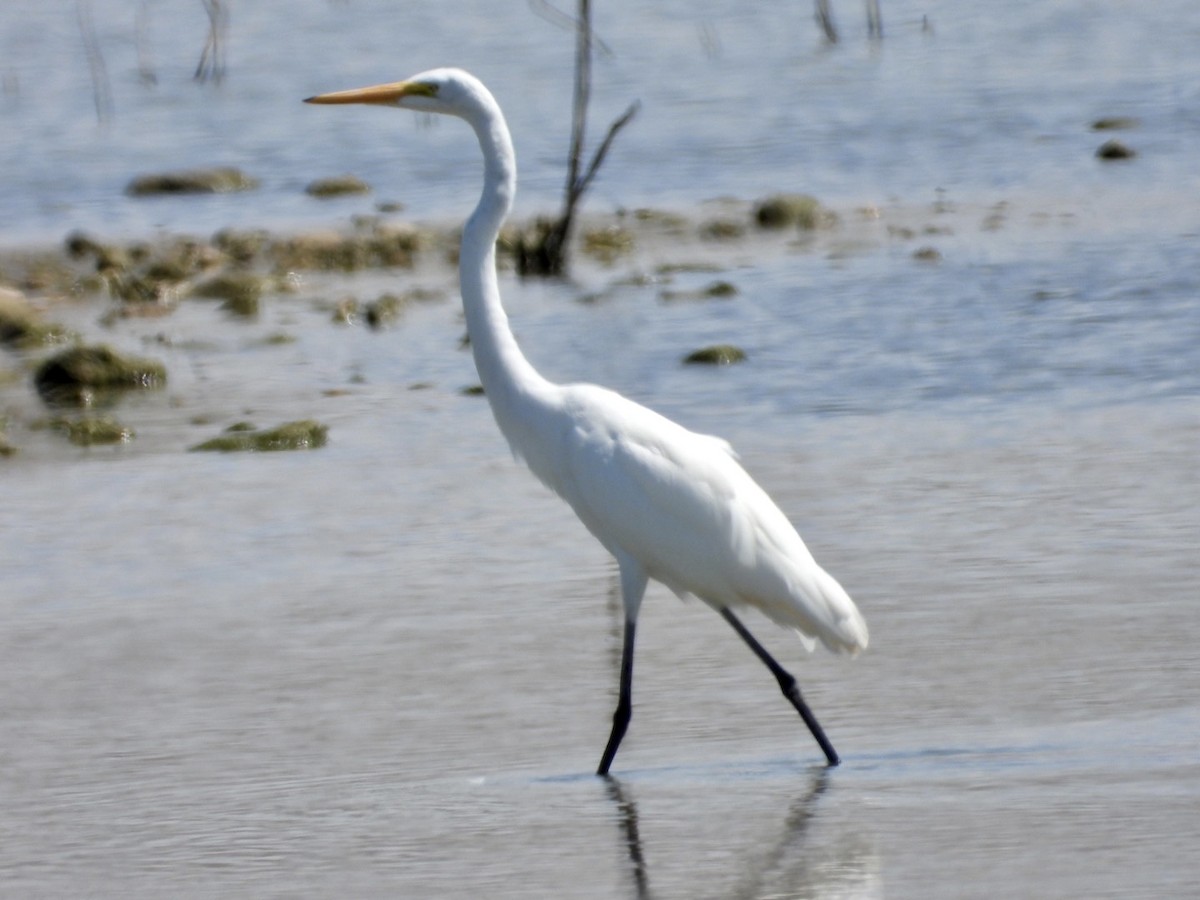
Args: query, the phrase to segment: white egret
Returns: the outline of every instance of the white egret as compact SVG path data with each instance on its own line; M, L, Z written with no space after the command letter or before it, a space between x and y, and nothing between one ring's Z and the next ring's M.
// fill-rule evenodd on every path
M868 646L868 629L858 609L839 583L818 565L787 518L742 467L726 441L689 430L612 391L591 384L555 384L542 377L520 351L502 306L495 266L495 243L516 194L516 162L509 131L499 105L480 80L459 69L436 69L400 82L319 95L306 102L325 104L377 104L460 117L473 127L484 157L484 184L480 200L463 229L459 262L462 300L476 367L495 418L512 450L546 486L562 497L618 563L624 611L624 638L618 703L597 774L607 774L632 716L631 688L636 624L648 579L659 581L681 596L696 595L722 615L775 676L783 692L802 717L833 767L840 759L802 697L795 680L748 631L733 610L753 606L780 625L796 630L810 649L818 638L831 651L855 654Z

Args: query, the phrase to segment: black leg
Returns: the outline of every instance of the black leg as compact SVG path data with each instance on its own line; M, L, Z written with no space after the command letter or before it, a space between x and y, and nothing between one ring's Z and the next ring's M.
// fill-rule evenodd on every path
M597 775L607 775L630 721L632 712L631 695L632 676L636 623L632 620L626 620L620 678L619 701L613 716L613 724L609 739L597 771Z
M784 695L797 710L823 751L830 767L837 766L840 761L839 757L820 725L802 697L795 678L779 664L745 627L729 608L723 608L721 614L769 669L776 678Z

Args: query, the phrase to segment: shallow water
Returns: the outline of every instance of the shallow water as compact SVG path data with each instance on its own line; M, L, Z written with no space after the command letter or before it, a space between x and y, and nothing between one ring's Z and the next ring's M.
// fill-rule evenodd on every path
M749 199L782 190L805 191L833 204L932 201L940 188L949 199L998 200L1028 192L1053 213L1057 199L1167 191L1176 196L1200 189L1200 174L1187 151L1200 137L1196 107L1200 64L1194 51L1200 11L1191 0L1161 0L1147 10L1089 0L888 3L883 43L867 42L859 3L837 11L846 40L832 50L819 41L808 3L770 12L723 0L671 0L637 12L595 3L595 27L611 54L597 56L591 123L592 140L635 99L642 111L616 142L587 202L591 209L685 205L726 194ZM371 210L378 200L403 202L414 216L458 218L473 197L477 150L460 125L377 109L313 109L299 99L324 90L399 79L434 66L460 65L490 84L510 118L522 172L518 214L542 213L560 197L569 118L573 45L570 33L534 14L528 4L466 0L400 11L391 0L232 4L224 51L226 77L217 85L191 81L209 27L201 4L80 0L90 10L103 67L102 120L73 5L12 2L0 10L0 169L5 172L3 242L60 237L72 228L141 237L156 228L203 235L232 224L295 227ZM121 193L136 174L203 165L234 165L263 181L254 193L203 198L131 200ZM1142 152L1137 166L1101 166L1091 156L1105 137L1088 129L1101 116L1135 116L1141 125L1127 140ZM349 171L377 187L374 197L319 202L302 192L308 181Z
M656 79L651 32L609 22L615 110L636 82L647 105L621 175L643 154L670 154L680 165L637 188L607 180L596 204L685 197L696 216L721 215L708 190L750 197L802 162L760 142L769 109L722 104L771 70L802 72L824 90L778 98L777 122L805 121L820 142L792 147L843 220L813 240L648 243L615 271L584 263L571 284L503 282L514 324L530 356L550 377L604 382L698 429L725 435L865 611L873 643L857 661L805 654L790 636L754 619L750 625L794 671L845 763L832 772L759 664L711 611L652 587L642 615L633 724L608 782L591 776L607 734L620 656L615 567L566 510L509 458L483 400L459 392L476 381L446 270L311 280L249 322L232 322L203 302L101 331L93 307L58 308L71 325L168 364L168 391L124 400L115 412L139 433L129 447L84 451L22 425L40 410L23 382L0 389L18 455L0 462L0 882L12 896L865 897L1190 896L1200 875L1194 852L1200 808L1200 697L1195 550L1200 524L1200 330L1190 82L1171 77L1198 64L1178 49L1197 29L1190 5L1150 15L1054 2L992 20L981 5L931 5L936 45L912 24L924 11L885 7L886 44L825 50L718 5L675 20ZM439 217L470 202L473 149L456 128L377 127L417 148L423 187L376 152L379 139L333 150L345 123L303 126L318 148L285 138L301 120L262 118L261 131L226 143L291 165L254 203L263 220L316 217L288 193L326 152L339 170L378 166L377 182L410 186ZM403 75L374 56L391 37L360 22L376 5L357 2L306 6L347 30L283 33L290 52L249 60L233 50L224 94L161 80L163 117L184 117L193 96L243 112L320 89ZM19 236L104 220L135 232L150 227L144 207L104 193L101 163L78 171L87 188L64 202L47 180L12 201ZM267 424L310 415L330 425L330 444L318 452L252 456L186 455L184 449L239 418ZM519 110L522 83L547 93L564 87L503 72L535 65L535 53L501 53L476 18L436 21L416 7L417 26L470 45ZM448 300L412 307L394 329L332 326L328 301L412 285L446 288ZM1114 111L1142 116L1138 161L1118 170L1092 164L1088 117ZM171 228L201 231L245 207L221 197L210 204L154 207ZM141 158L116 126L99 140L137 169L155 167L178 134L148 126ZM743 345L749 362L713 371L680 366L683 353L718 339ZM525 153L529 208L555 191L554 141ZM869 126L894 127L915 111L939 126L903 132L908 161L886 154ZM709 259L722 267L657 283L629 279L665 261ZM699 288L719 276L739 288L733 300L663 301L661 291ZM254 82L273 60L310 64L320 48L330 68ZM238 7L232 37L268 34L266 13ZM716 22L720 54L688 56L702 24ZM63 147L94 138L87 94ZM443 60L425 35L404 72ZM15 113L30 118L31 79L23 75ZM923 92L902 87L932 67L942 74ZM538 28L561 55L563 36L513 5ZM650 116L651 96L675 97L671 115ZM74 23L26 35L69 42ZM911 258L926 243L943 254L934 266ZM704 190L687 190L688 170L705 173Z

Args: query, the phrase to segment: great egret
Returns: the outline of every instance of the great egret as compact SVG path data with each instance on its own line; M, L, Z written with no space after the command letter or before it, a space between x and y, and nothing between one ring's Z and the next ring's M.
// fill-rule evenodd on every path
M497 282L494 251L498 233L513 204L517 166L508 128L497 101L477 78L458 69L435 69L404 81L310 97L306 102L324 104L376 104L460 117L474 129L484 157L484 184L480 200L463 228L459 263L462 300L475 363L495 419L513 451L545 485L562 497L618 563L625 619L618 706L597 773L606 776L629 723L636 623L648 579L658 580L680 596L695 595L719 612L775 676L784 694L802 716L832 767L839 757L801 695L794 677L778 664L735 615L734 608L754 606L777 623L795 630L810 650L818 639L834 652L858 653L869 644L866 623L843 587L817 564L789 520L742 467L726 441L691 431L610 390L589 384L557 385L542 377L522 354L508 324Z

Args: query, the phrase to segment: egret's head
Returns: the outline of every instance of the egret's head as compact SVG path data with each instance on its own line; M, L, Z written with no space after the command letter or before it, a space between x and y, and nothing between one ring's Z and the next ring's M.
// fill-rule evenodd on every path
M467 73L454 69L437 69L425 72L403 81L323 94L308 98L304 102L319 104L370 104L392 106L423 112L462 115L467 111L476 93L477 81Z

